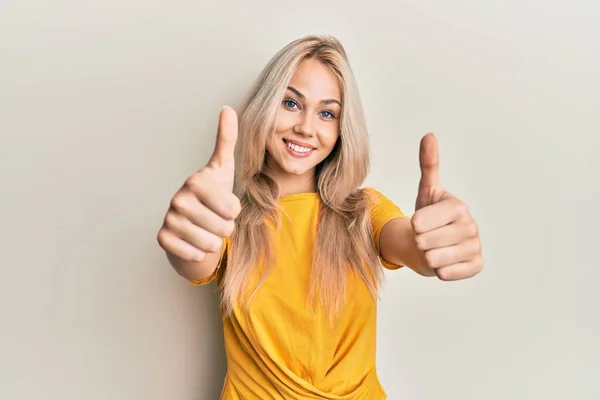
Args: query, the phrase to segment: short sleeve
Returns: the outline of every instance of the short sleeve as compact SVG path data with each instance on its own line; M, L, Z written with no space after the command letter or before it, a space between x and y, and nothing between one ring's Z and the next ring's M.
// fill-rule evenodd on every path
M395 203L374 188L364 188L365 191L369 197L370 217L374 241L378 255L383 266L388 269L398 269L402 267L402 265L397 265L386 260L381 256L380 245L380 235L385 225L391 220L399 218L408 218Z
M229 246L229 237L224 238L219 261L216 268L211 275L203 279L199 280L188 279L189 282L194 285L197 286L205 285L210 283L216 279L224 265L226 265L227 259L227 253Z

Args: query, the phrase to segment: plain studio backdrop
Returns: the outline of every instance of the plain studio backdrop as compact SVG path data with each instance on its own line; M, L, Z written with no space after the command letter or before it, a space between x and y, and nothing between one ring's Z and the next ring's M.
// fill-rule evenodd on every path
M332 33L344 42L359 83L370 127L372 166L368 182L396 201L407 214L413 213L419 172L417 143L426 132L436 132L440 146L442 183L469 204L481 230L486 268L477 278L456 283L423 278L408 270L388 272L378 315L378 372L391 400L600 399L600 359L598 229L600 125L600 7L597 2L502 1L420 1L318 2L254 2L108 0L13 1L0 5L0 209L2 272L0 283L0 398L8 400L113 400L218 399L226 366L214 286L193 287L172 271L155 239L171 197L189 175L205 164L213 148L219 111L225 103L238 108L254 78L273 53L292 40L310 33Z

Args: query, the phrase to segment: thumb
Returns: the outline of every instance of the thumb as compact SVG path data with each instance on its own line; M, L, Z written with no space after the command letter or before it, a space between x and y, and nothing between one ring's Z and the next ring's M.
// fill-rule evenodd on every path
M421 174L421 177L419 185L419 191L425 190L430 191L441 186L439 178L439 157L437 141L434 134L430 133L422 137L420 144L420 151L419 158Z
M223 166L225 164L234 162L234 154L238 133L238 121L236 112L230 106L225 106L221 111L218 126L218 131L214 151L209 161L210 165L217 167Z

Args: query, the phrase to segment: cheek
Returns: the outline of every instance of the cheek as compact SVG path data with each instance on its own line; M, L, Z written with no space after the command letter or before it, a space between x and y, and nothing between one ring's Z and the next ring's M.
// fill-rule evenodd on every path
M291 113L283 112L280 111L277 116L275 127L275 134L284 134L289 131L293 129L295 121Z
M323 147L329 149L327 150L332 150L336 143L339 137L339 132L337 127L330 126L322 130L319 139Z

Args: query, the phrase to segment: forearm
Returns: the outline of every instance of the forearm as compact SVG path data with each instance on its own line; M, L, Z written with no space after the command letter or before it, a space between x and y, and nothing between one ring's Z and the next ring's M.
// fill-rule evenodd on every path
M415 234L409 219L399 218L391 221L386 224L383 229L380 236L380 248L381 256L386 260L394 264L407 266L422 276L436 276L435 270L427 266L424 253L418 248L415 239Z
M172 266L179 275L187 279L199 281L209 277L213 274L219 263L221 252L213 253L207 253L205 257L202 261L191 261L185 260L167 252L166 254L169 261Z

